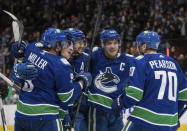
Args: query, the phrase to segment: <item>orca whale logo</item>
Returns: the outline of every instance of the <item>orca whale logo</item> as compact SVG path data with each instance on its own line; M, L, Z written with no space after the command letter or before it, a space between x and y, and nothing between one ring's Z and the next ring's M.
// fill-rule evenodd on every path
M94 83L96 87L106 93L111 93L116 91L117 89L117 85L120 81L119 77L115 74L113 72L112 74L112 69L110 67L106 67L106 71L104 72L100 71L100 72L96 77L94 80Z

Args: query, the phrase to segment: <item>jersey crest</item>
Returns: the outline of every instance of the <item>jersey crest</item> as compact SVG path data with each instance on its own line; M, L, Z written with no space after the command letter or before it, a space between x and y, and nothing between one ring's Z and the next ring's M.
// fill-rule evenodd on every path
M117 91L117 85L120 81L119 77L115 74L113 73L111 68L110 67L106 67L106 71L104 72L100 71L100 72L96 77L94 81L95 86L99 89L106 93L112 93L116 91Z

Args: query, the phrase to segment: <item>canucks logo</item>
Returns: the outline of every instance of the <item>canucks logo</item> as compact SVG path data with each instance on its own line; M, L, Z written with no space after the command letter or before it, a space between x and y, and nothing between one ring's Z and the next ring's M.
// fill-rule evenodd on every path
M104 72L100 71L100 72L96 77L94 80L94 83L96 87L106 93L112 93L116 91L117 91L117 85L120 81L119 77L115 74L113 72L112 74L112 69L110 67L106 67L106 71Z

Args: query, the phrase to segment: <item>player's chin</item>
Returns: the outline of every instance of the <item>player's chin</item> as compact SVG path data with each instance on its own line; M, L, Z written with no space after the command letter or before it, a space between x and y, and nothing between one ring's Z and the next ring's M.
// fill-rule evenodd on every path
M71 58L72 53L66 53L65 57L67 60Z
M117 58L116 57L116 54L118 53L109 53L108 56L108 58L113 59Z
M112 51L111 50L110 55L115 57L117 55L118 51Z
M82 54L84 51L84 49L79 49L78 52L80 54Z

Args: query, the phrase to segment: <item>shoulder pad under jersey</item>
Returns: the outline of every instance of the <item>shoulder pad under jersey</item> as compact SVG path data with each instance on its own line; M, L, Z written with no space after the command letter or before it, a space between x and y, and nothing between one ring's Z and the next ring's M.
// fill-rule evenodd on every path
M100 48L98 47L94 47L92 50L92 52L94 52L98 50Z
M129 54L125 54L125 55L130 57L134 57L134 56Z
M38 42L34 44L36 45L34 46L39 47L43 47L44 45L40 42Z
M136 59L139 60L145 57L142 55L138 56L137 55Z
M62 63L66 65L70 65L70 63L64 58L62 58L60 59Z
M82 53L87 56L89 55L89 54L85 52Z

